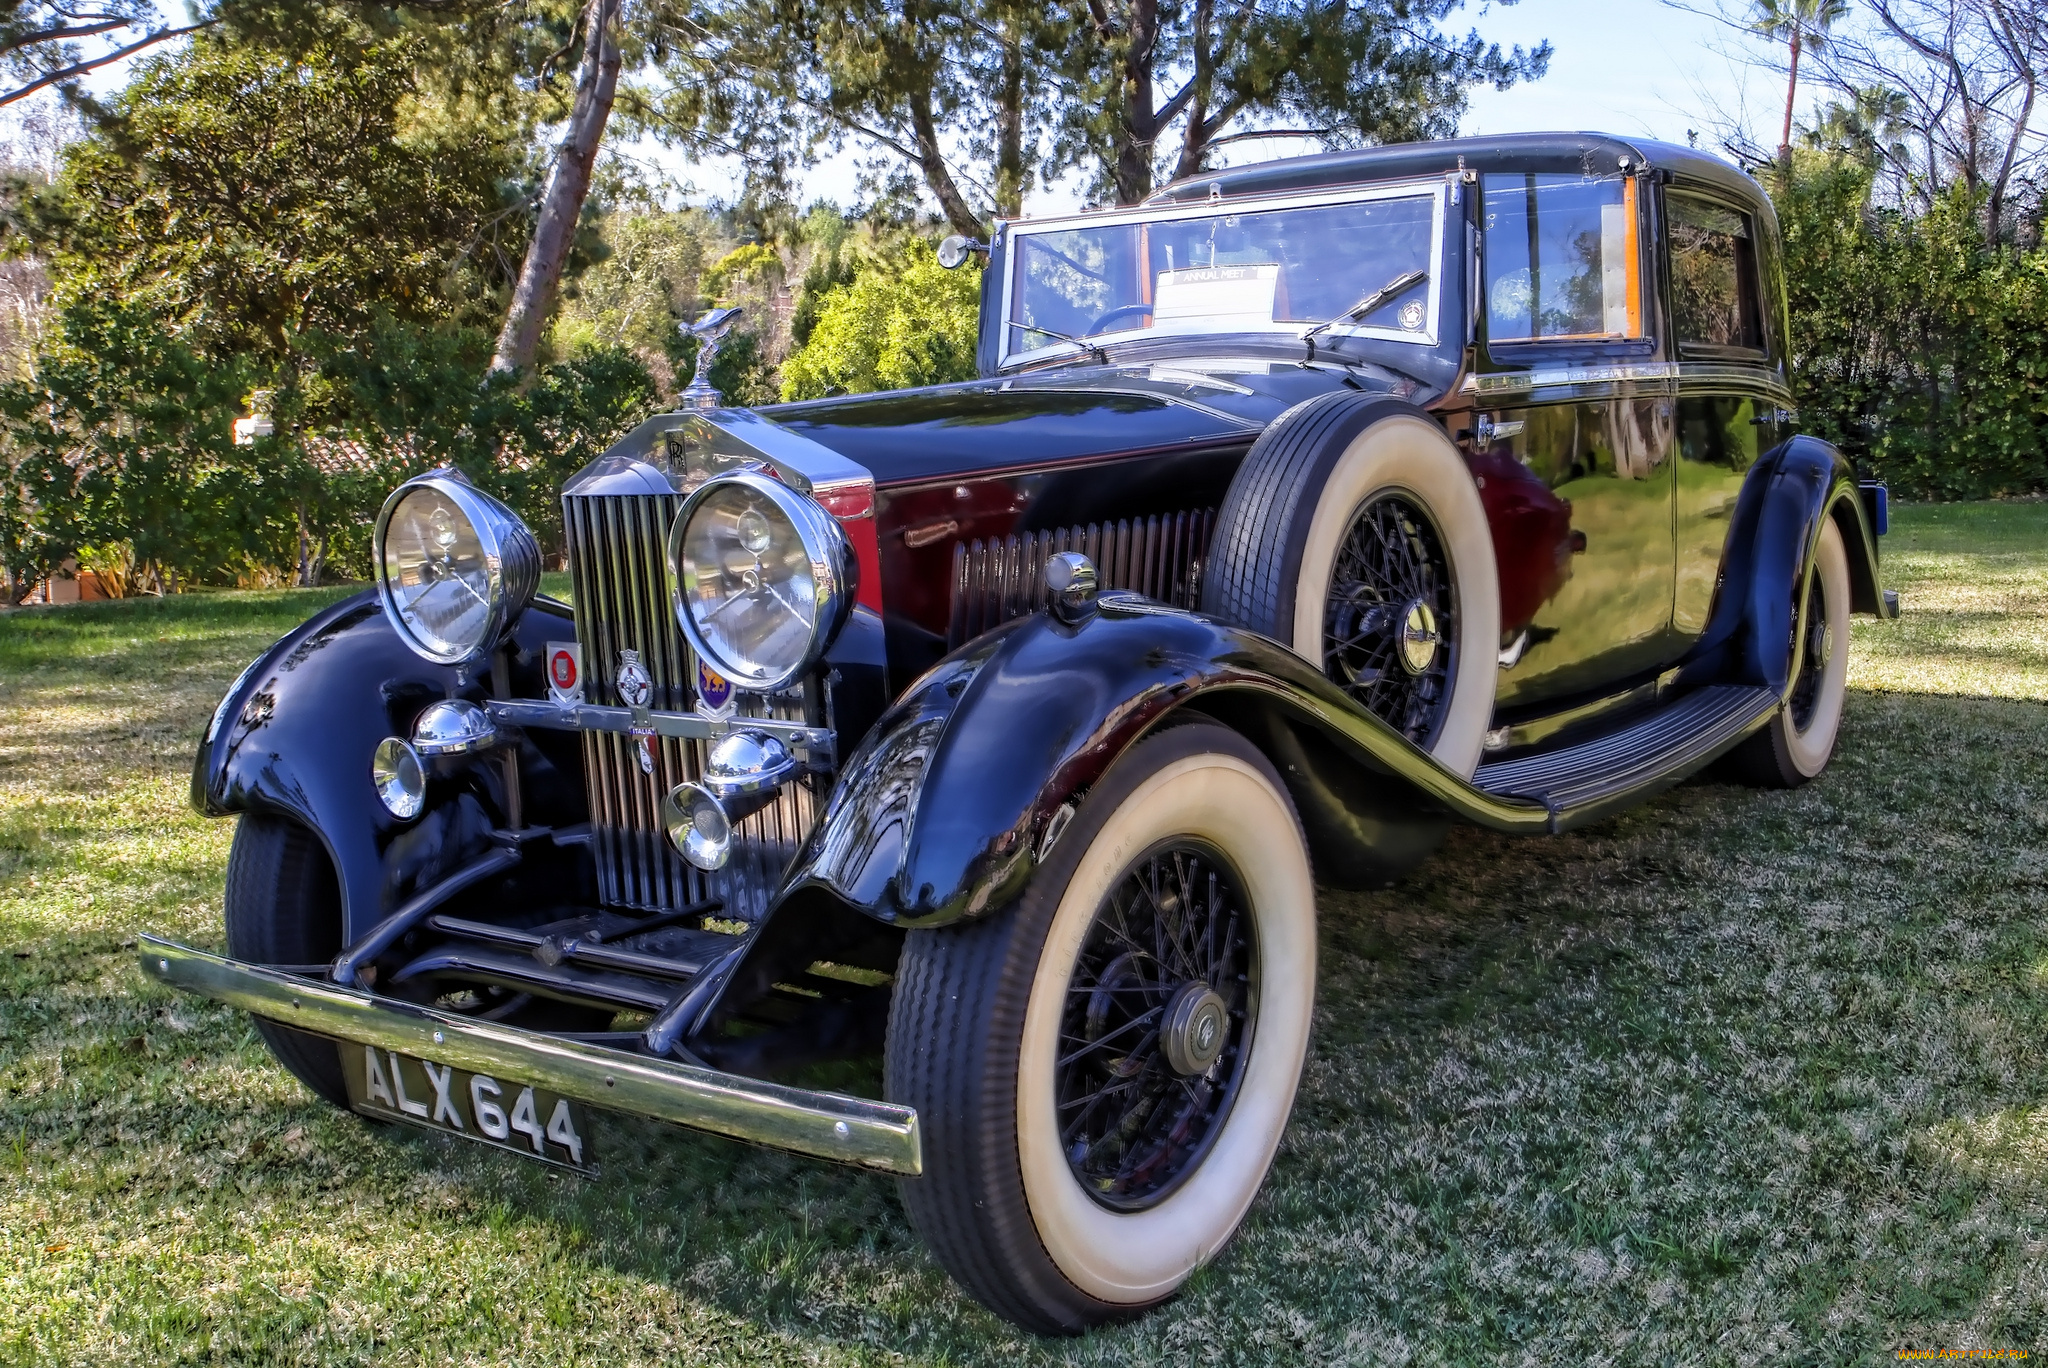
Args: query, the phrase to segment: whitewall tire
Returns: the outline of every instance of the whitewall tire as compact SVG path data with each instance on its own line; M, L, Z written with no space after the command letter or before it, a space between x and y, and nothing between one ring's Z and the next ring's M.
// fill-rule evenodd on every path
M1788 698L1764 729L1737 749L1731 757L1736 775L1749 783L1767 787L1794 788L1820 776L1831 760L1844 710L1850 636L1851 588L1846 544L1838 525L1827 517L1805 572L1803 593L1794 605L1793 679Z
M888 1044L888 1095L917 1107L926 1137L926 1174L903 1183L906 1208L944 1265L979 1301L1031 1330L1070 1333L1159 1303L1228 1243L1260 1190L1284 1131L1308 1045L1316 966L1314 887L1298 819L1273 767L1241 736L1211 723L1173 726L1135 745L1086 799L1015 909L982 923L911 934L899 973Z

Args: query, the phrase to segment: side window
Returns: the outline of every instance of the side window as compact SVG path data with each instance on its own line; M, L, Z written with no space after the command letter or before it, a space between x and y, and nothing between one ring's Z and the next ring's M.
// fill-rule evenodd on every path
M1635 180L1626 178L1588 179L1576 175L1487 175L1484 182L1485 290L1488 341L1494 344L1558 340L1620 340L1642 337Z
M1749 217L1715 202L1673 192L1666 199L1675 339L1681 353L1728 349L1763 351L1755 243Z

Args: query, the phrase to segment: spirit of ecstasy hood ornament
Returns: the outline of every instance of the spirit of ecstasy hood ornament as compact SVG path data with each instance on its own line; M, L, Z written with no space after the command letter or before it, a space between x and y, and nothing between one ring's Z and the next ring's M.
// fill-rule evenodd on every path
M743 312L740 306L711 310L694 323L681 325L683 334L699 338L699 345L693 378L678 398L681 408L709 409L722 407L721 397L708 378L711 367L725 337L737 324Z

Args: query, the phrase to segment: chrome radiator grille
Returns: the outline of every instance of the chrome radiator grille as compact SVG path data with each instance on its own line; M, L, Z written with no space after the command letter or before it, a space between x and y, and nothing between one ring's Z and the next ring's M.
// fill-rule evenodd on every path
M1002 538L955 543L953 562L953 593L948 645L953 648L1002 623L1038 610L1047 602L1042 572L1045 559L1058 552L1076 551L1088 556L1097 566L1099 588L1130 590L1179 607L1196 608L1200 594L1200 570L1213 527L1215 509L1198 509L1137 519L1034 531Z
M705 742L656 738L653 775L641 771L638 738L586 731L583 746L601 898L607 905L646 911L666 910L711 898L723 900L725 916L750 921L763 911L781 875L816 818L814 795L800 783L786 786L777 802L737 826L729 865L708 875L685 862L667 840L661 824L661 799L676 784L697 778L703 771ZM653 681L652 709L687 712L695 703L696 660L676 622L666 566L666 535L682 500L680 495L567 496L563 501L566 539L573 575L577 631L584 661L586 695L592 703L619 706L615 680L624 648L636 650ZM741 695L743 714L802 721L806 709L799 694L768 699Z

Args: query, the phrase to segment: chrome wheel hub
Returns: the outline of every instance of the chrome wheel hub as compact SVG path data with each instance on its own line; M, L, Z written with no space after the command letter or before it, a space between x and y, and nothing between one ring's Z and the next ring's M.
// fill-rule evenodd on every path
M1229 1030L1228 1007L1223 998L1204 982L1198 980L1184 984L1169 1003L1161 1033L1161 1046L1171 1067L1182 1076L1194 1076L1206 1073L1220 1055Z
M1416 598L1407 605L1401 620L1398 657L1403 668L1413 677L1426 674L1435 660L1440 641L1434 612L1428 603Z

